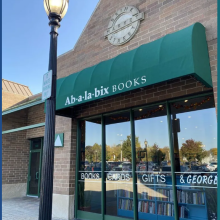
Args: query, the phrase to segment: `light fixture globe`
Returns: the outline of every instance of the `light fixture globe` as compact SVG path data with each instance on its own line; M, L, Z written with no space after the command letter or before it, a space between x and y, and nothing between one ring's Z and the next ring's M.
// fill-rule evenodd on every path
M56 14L61 17L61 20L65 15L66 13L68 8L69 0L44 0L44 7L46 12L49 17L50 17L50 14Z

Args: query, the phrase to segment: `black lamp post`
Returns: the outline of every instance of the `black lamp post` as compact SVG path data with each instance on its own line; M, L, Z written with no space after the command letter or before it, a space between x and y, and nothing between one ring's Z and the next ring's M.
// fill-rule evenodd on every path
M144 145L145 143L146 153L146 160L147 166L146 167L148 172L148 160L147 147L148 142L147 142L145 138Z
M41 191L39 211L39 220L52 220L52 205L53 183L54 154L55 125L56 91L57 65L57 39L58 33L57 31L60 26L59 22L60 22L66 13L68 8L69 0L44 0L44 7L50 21L49 26L51 27L50 38L49 66L48 70L52 70L52 87L51 96L48 100L47 98L46 107L45 130L43 152L42 174L41 181Z

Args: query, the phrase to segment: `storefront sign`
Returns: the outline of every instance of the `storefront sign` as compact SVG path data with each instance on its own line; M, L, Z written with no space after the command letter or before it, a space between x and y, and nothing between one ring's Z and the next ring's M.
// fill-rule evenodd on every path
M93 99L100 98L107 96L116 94L120 91L121 92L125 91L128 89L135 89L135 87L140 87L141 84L143 87L146 82L146 76L141 76L127 81L125 82L119 82L121 83L114 85L109 86L111 87L105 87L101 86L100 88L95 88L90 92L86 91L82 94L77 97L76 97L73 95L70 96L66 98L65 106L71 105L74 104L80 104L80 102L88 101L92 101Z
M213 187L217 187L217 173L190 173L188 174L176 175L177 183L178 186L194 186ZM163 174L146 174L148 173L139 175L139 180L140 178L141 182L148 184L155 184L166 183L171 180L171 175Z
M198 186L204 186L208 187L213 186L217 187L217 173L205 173L197 174L190 173L192 174L186 174L180 175L179 183L177 183L181 185L192 184Z
M201 24L197 23L196 24L147 44L141 46L126 53L121 54L109 60L104 61L63 78L57 79L56 108L57 110L100 99L147 86L177 78L192 75L198 80L208 87L212 87L212 83L207 45L205 31L204 27Z
M42 94L42 100L45 100L51 97L52 83L52 70L49 71L45 74L43 75L43 79Z
M155 174L143 174L142 177L142 181L145 183L155 183L153 184L161 183L165 183L166 181L166 176L162 174L163 175Z
M139 13L139 11L136 7L132 6L125 6L119 10L112 16L107 29L104 34L105 38L108 38L109 42L114 45L122 45L132 39L137 32L140 25L140 21L144 19L144 13Z
M55 134L55 141L54 146L57 147L64 147L64 133L58 133L60 134Z
M107 180L114 181L112 180L125 181L130 181L130 174L128 173L113 173L109 172L107 175Z
M81 173L81 180L90 179L99 179L100 177L99 173Z

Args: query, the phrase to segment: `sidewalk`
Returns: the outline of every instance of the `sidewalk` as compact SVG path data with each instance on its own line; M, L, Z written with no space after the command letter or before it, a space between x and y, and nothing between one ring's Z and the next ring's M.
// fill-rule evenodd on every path
M8 199L2 200L2 219L5 220L38 220L39 206L39 198L25 197L21 197L23 198L18 198ZM61 220L63 219L53 218L53 220Z

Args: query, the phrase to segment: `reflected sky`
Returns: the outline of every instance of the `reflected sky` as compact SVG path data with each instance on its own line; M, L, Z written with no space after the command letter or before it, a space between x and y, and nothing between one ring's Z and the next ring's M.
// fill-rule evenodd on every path
M217 148L217 122L215 108L208 108L210 109L200 110L185 113L177 114L177 118L180 118L180 123L181 131L178 135L179 143L179 148L188 139L193 139L196 141L202 141L205 150L209 150L212 148ZM145 139L148 141L148 145L152 146L155 142L160 148L167 146L169 142L168 138L167 127L167 116L161 116L163 117L152 118L135 121L135 130L140 142L143 148ZM106 131L109 137L113 137L107 139L107 145L113 146L121 143L121 140L126 140L128 134L130 136L130 122L119 123L121 124L116 123L106 127ZM101 128L100 124L90 123L92 122L86 122L86 130L90 132L86 132L86 146L95 144L99 140L98 144L101 144ZM156 130L158 132L151 132Z
M217 148L217 124L215 108L211 108L209 109L201 110L190 112L178 114L177 115L176 117L180 119L180 127L181 131L182 132L178 133L179 146L182 146L182 143L189 139L193 139L196 141L201 141L205 150L209 150L212 148Z

